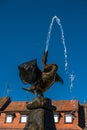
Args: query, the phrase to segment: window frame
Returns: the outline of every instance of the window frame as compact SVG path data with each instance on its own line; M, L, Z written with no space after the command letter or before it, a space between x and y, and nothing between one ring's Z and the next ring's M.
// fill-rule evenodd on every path
M27 118L27 114L21 114L20 117L20 123L27 123ZM24 117L25 118L26 116L26 119L21 119ZM25 120L26 120L26 121L22 121Z
M73 115L70 113L65 113L64 118L64 123L68 124L72 124L73 122ZM68 119L65 118L70 118ZM69 122L69 120L70 120L70 121Z
M59 114L54 114L54 121L55 123L59 123L59 116L60 118Z
M14 118L13 114L6 114L5 121L5 123L12 123L13 122L13 118ZM11 119L7 119L10 118L11 117ZM10 120L10 121L9 122L9 120Z
M55 111L54 114L54 123L59 123L60 118L61 116L60 112ZM56 119L55 120L55 118L56 118Z

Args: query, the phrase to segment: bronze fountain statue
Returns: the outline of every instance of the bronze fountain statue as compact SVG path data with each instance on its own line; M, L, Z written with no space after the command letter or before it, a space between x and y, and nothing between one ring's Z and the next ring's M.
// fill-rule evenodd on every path
M28 62L26 63L21 64L18 68L19 68L20 76L21 79L23 83L28 84L28 83L32 85L31 86L30 88L23 88L24 90L32 92L36 96L40 95L43 96L43 93L52 86L55 82L59 82L63 83L63 81L61 77L57 74L58 66L55 64L50 64L48 65L46 64L47 60L48 50L46 53L45 51L42 59L43 69L43 71L40 70L37 65L37 61L36 59Z
M30 102L28 102L26 106L29 111L28 119L24 130L56 130L54 120L54 115L53 113L56 109L56 107L52 105L51 100L48 98L44 98L43 93L52 86L55 82L59 82L63 83L63 82L62 78L58 75L57 70L58 70L58 66L55 64L46 64L47 60L48 50L46 53L45 51L42 60L43 69L42 71L38 68L37 64L37 60L36 59L22 64L18 66L19 70L19 74L21 79L24 84L31 84L31 87L27 88L22 88L25 90L31 92L35 95L35 98ZM49 123L50 121L50 125Z

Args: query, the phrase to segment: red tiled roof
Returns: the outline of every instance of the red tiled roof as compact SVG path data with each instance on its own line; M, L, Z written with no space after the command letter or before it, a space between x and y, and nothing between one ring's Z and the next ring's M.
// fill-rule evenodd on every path
M74 101L70 100L55 100L53 101L52 102L52 103L55 107L56 105L57 110L56 108L56 111L70 111L74 110L77 111L79 107L79 105L78 100L72 100ZM22 101L18 102L12 102L6 107L5 112L12 111L27 111L26 104L26 102L20 102Z
M3 97L5 98L0 98L0 110L4 109L2 108L8 103L6 102L10 102L10 98L8 97Z
M55 107L56 105L56 110L59 111L69 111L73 110L77 111L79 109L79 105L78 100L55 100L53 101L52 102L52 103Z
M24 111L27 111L26 104L26 102L11 102L4 111L4 112L15 111L22 111L20 112Z

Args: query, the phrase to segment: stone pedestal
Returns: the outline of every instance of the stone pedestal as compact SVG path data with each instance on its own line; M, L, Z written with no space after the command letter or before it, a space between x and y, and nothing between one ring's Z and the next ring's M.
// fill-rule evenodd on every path
M55 107L51 105L51 100L46 98L38 97L39 98L35 98L31 103L27 104L27 108L29 109L29 113L27 123L24 129L25 130L56 130L54 120L54 116L53 112L55 109Z

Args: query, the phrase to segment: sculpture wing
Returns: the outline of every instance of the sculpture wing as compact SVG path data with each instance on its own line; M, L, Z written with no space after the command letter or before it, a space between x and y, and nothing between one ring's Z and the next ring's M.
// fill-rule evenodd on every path
M39 79L41 76L41 72L37 66L37 60L36 59L22 64L20 65L19 65L18 69L19 67L19 74L21 79L24 84L28 84L28 83L32 84L36 82L38 78Z

